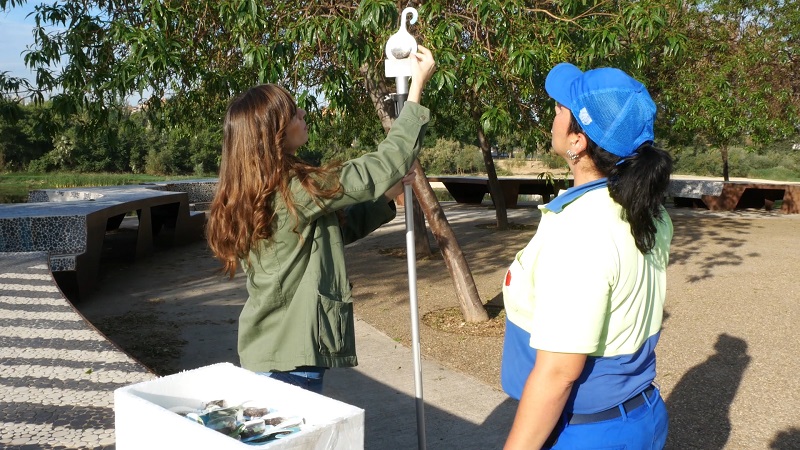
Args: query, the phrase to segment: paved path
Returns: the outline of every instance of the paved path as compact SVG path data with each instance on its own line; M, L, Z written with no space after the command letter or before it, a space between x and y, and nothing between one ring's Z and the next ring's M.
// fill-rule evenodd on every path
M776 282L755 282L762 279L785 280L796 276L797 220L759 213L709 213L700 218L690 211L674 211L678 220L668 318L660 350L660 372L677 439L669 449L800 449L800 415L797 411L800 387L796 373L797 342L795 328L800 318L795 283L779 289ZM3 397L0 448L112 448L113 442L111 399L115 388L151 377L136 362L123 355L86 325L54 288L44 261L35 259L23 263L24 270L12 269L4 255L0 262L0 320L4 330L0 352L0 393ZM366 409L366 449L415 449L417 441L413 365L410 351L365 322L356 322L360 364L357 368L332 370L326 377L326 395ZM430 360L422 360L427 444L430 449L501 449L517 404L493 387ZM168 317L197 323L180 366L194 368L220 361L238 362L235 351L235 334L215 328L211 337L207 327L223 321L235 331L235 318L241 308L241 293L211 277L177 278L169 269L176 261L152 261L147 284L137 283L135 295L163 303L179 303L187 314ZM194 272L202 271L200 250L180 250L181 258L194 262ZM464 217L488 214L485 208L463 209ZM141 275L137 264L119 275L131 278ZM765 244L775 238L782 244L770 250ZM782 227L778 231L768 225L771 216ZM696 221L705 221L710 225L698 231ZM764 269L777 261L778 268ZM114 306L111 301L95 307Z
M370 449L409 449L418 447L417 414L413 357L409 349L397 343L364 321L357 321L356 328L359 351L359 365L352 369L335 369L326 374L325 395L365 409L365 448ZM501 448L513 419L517 403L502 392L474 378L448 369L434 361L423 359L421 367L424 405L424 435L429 449L490 449Z
M154 378L145 367L121 351L87 322L63 296L51 278L45 253L4 254L0 261L0 319L5 334L0 339L0 392L3 417L0 423L0 449L99 449L114 448L113 390L120 387ZM365 322L359 320L356 325L361 363L357 368L331 370L326 377L326 396L366 409L365 448L370 449L401 449L417 447L417 406L412 355L410 351ZM423 360L422 367L425 427L423 431L429 448L487 449L500 447L508 431L516 406L504 393L471 377L448 369L433 361ZM219 349L217 354L228 352L227 359L235 361L235 352Z
M44 253L5 255L0 263L0 322L4 330L0 352L0 393L3 418L0 424L0 449L100 448L114 448L113 390L120 387L154 378L146 368L122 352L100 334L64 299L52 280ZM365 322L359 320L356 327L362 363L357 368L331 370L326 377L326 396L366 409L365 446L369 449L390 449L413 448L417 445L417 415L412 352ZM507 433L516 407L505 394L470 377L447 369L431 360L422 363L425 428L429 448L489 449L497 447Z
M117 348L85 320L61 294L50 273L46 253L4 253L0 259L0 367L0 447L4 449L43 449L60 448L102 449L114 447L113 390L119 387L154 378L149 370Z

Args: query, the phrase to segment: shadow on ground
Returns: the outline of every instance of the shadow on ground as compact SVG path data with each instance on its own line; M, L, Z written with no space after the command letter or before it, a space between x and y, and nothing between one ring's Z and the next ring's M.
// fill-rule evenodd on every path
M326 375L325 395L365 410L365 449L403 449L416 448L418 443L417 424L417 399L358 372L354 369L337 369ZM511 425L518 403L510 398L500 403L480 424L449 413L428 403L423 407L425 439L429 449L497 449L502 447ZM340 381L345 378L349 378L345 387ZM465 415L469 415L469 411L465 411ZM358 389L351 388L358 385Z

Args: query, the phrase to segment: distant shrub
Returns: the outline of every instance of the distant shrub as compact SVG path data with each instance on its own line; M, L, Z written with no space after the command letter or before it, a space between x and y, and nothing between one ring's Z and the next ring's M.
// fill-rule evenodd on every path
M790 151L790 147L783 147L779 149L774 147L757 149L740 147L731 147L728 152L729 177L758 178L780 181L793 181L800 180L800 151ZM723 172L722 156L719 150L708 148L683 147L670 149L674 162L674 173L688 175L721 177Z
M797 169L790 169L782 166L773 167L773 168L757 170L752 171L748 177L753 178L781 181L800 181L800 175Z
M553 152L547 151L541 153L538 157L539 160L550 169L554 169L563 168L567 166L563 158Z
M30 162L26 168L27 171L35 173L45 173L56 169L56 165L47 156L43 156L43 157Z
M668 149L673 157L673 172L677 174L681 174L705 176L722 176L722 163L721 154L717 151L709 151L695 147L681 147L677 148Z
M433 191L438 201L442 202L443 201L454 201L454 199L446 189L433 189Z
M484 170L483 159L480 150L477 146L465 145L460 142L441 138L436 141L434 146L430 148L425 148L420 152L419 159L420 163L425 169L426 173L442 175L447 174L460 174L480 172Z
M170 158L170 154L167 152L161 152L151 149L148 153L145 159L145 173L149 175L164 175L169 173L169 167L171 163Z
M512 157L508 158L507 162L507 166L514 169L521 168L525 166L529 163L529 158L526 157L525 153L520 150L514 152Z

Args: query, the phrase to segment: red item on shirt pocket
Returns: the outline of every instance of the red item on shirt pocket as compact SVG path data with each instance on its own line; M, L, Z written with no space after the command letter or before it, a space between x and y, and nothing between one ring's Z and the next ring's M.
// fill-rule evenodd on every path
M505 286L510 286L511 280L511 273L510 268L507 272L505 279Z

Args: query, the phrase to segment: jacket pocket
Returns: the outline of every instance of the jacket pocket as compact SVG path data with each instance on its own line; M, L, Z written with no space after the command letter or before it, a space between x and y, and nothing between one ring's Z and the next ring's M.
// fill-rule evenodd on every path
M320 354L328 356L347 356L354 355L355 343L355 338L353 312L353 303L335 300L319 293L318 298L318 342Z

